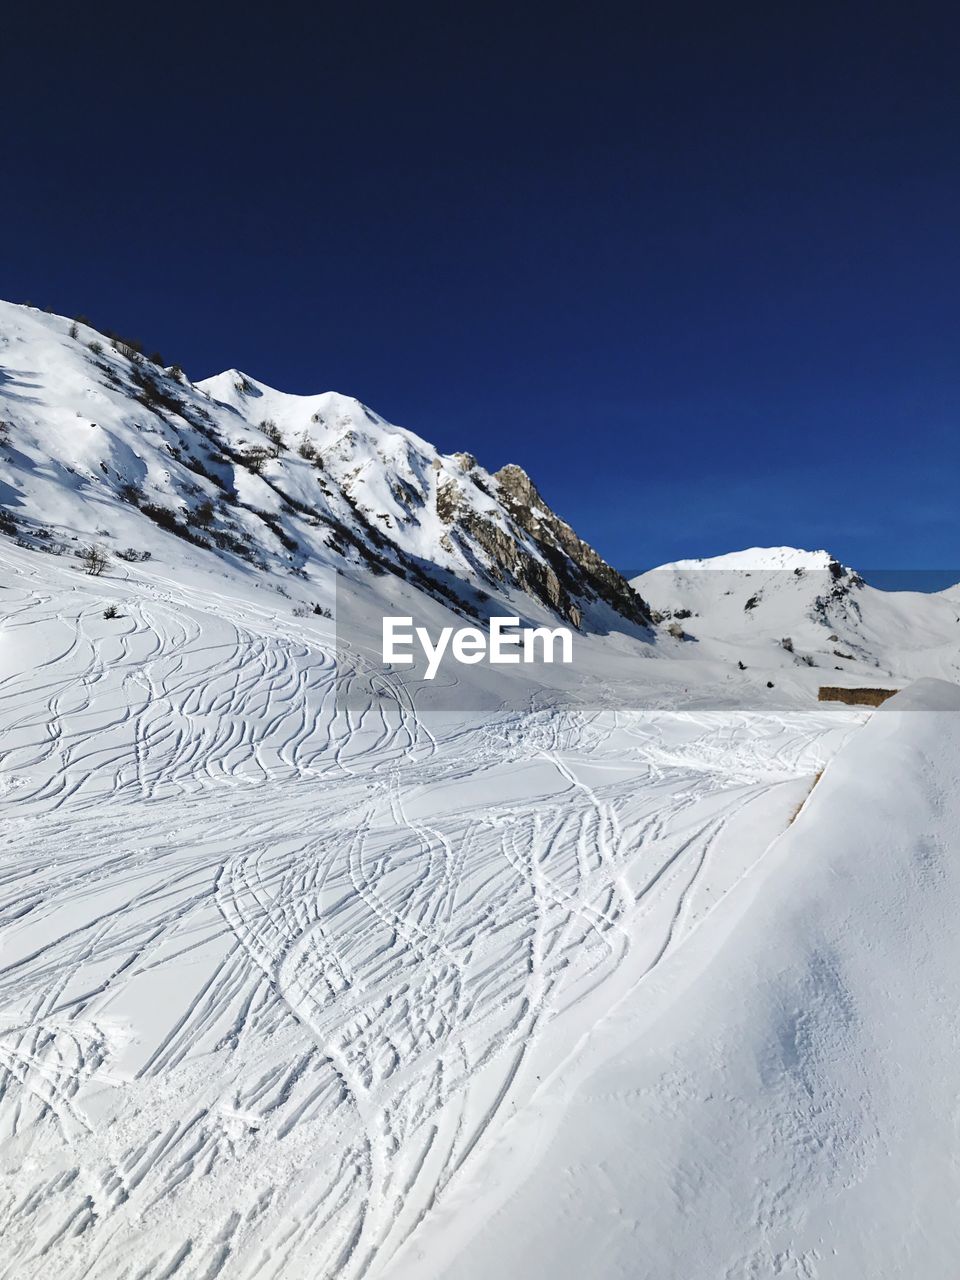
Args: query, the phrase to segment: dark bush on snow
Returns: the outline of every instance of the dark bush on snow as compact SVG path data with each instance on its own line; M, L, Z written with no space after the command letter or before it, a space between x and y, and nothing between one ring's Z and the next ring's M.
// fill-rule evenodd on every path
M91 546L80 550L77 554L87 574L91 576L101 576L108 564L108 558L104 551L98 546Z
M255 562L249 545L236 535L226 530L213 530L211 534L214 543L218 549L229 551L245 559Z
M258 511L257 514L288 551L295 552L299 547L298 541L286 533L279 521L276 517L266 512Z
M216 512L213 503L208 500L203 502L187 516L188 523L194 524L201 528L206 529L213 523Z
M272 420L263 420L260 424L260 428L271 442L273 446L273 457L279 457L280 452L285 446L285 440L282 433L276 423Z
M207 543L197 535L168 508L152 503L143 503L140 507L141 511L159 527L195 545L202 547L207 547Z
M163 409L172 414L179 414L182 407L181 401L163 388L152 375L137 367L132 367L130 375L136 390L136 398L148 408L154 411Z
M254 474L260 475L264 464L272 455L270 451L262 446L250 446L240 456L238 461Z

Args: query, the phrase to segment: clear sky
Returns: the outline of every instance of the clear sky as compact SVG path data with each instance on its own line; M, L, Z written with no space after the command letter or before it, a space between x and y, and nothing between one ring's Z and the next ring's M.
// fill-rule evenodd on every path
M173 6L20 6L4 15L0 295L78 314L138 338L199 378L233 364L283 390L343 390L447 449L468 449L492 469L513 460L528 468L548 500L614 564L635 568L757 544L824 546L852 565L931 569L959 564L960 20L952 7L917 4L608 5L379 4L359 2L193 12Z

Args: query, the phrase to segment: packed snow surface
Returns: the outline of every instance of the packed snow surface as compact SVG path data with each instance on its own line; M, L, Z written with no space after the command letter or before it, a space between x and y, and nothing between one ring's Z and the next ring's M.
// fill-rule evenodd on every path
M730 894L703 928L665 960L640 999L625 1002L607 1018L562 1109L549 1095L515 1119L510 1145L522 1174L508 1187L445 1224L457 1247L436 1258L445 1236L425 1231L415 1264L394 1274L406 1277L563 1276L740 1278L953 1280L960 1252L956 1061L960 1046L960 951L955 928L960 908L960 687L923 680L888 703L832 759L793 826L773 846L739 894Z
M2 1139L4 1275L301 1277L388 1275L464 1184L498 1185L514 1171L496 1155L515 1118L544 1097L565 1097L567 1077L607 1016L635 994L749 876L823 767L865 712L645 709L617 699L490 714L419 714L416 693L381 671L364 701L371 663L358 653L352 673L336 666L322 629L268 612L256 597L175 589L151 567L108 582L27 550L3 549L0 707L3 759ZM333 698L337 679L355 686L345 703ZM108 600L119 601L119 619L102 618Z

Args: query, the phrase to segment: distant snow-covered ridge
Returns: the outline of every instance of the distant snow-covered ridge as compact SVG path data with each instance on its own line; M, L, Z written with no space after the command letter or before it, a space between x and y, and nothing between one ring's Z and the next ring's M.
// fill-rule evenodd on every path
M680 560L636 576L630 582L652 606L655 618L683 640L688 659L720 661L754 673L808 667L829 673L822 683L833 683L837 672L856 678L905 680L925 676L960 679L960 601L955 587L937 594L881 591L868 585L860 575L824 550L808 551L791 547L753 548L711 558Z
M702 570L716 572L764 572L780 570L809 572L828 571L839 562L826 550L809 551L791 547L754 547L709 558L700 558L680 560L661 566L654 572L689 572Z
M86 324L26 307L0 302L0 534L35 552L70 554L100 543L114 561L152 559L157 572L179 582L186 570L279 592L296 612L325 615L335 611L334 584L352 584L351 609L379 637L379 617L432 608L471 624L510 615L534 626L559 619L606 644L605 653L705 663L703 679L725 688L731 679L764 698L774 672L792 672L796 695L815 698L818 682L899 682L917 675L957 678L960 607L956 588L937 594L876 592L826 550L752 548L709 559L679 560L626 581L549 508L524 470L511 464L491 474L469 453L443 454L412 431L394 425L354 398L332 392L304 396L282 393L235 368L197 383Z

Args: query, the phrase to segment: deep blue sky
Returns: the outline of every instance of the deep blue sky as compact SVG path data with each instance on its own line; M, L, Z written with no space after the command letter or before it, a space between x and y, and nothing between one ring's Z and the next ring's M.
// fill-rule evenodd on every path
M960 22L945 4L518 6L359 3L199 14L158 7L34 6L35 14L6 15L0 58L5 103L0 198L0 295L90 317L159 349L198 378L233 364L281 389L347 391L446 449L468 448L491 468L516 460L530 471L549 501L615 564L634 567L756 544L822 545L857 566L934 567L959 565L960 283Z

